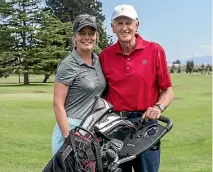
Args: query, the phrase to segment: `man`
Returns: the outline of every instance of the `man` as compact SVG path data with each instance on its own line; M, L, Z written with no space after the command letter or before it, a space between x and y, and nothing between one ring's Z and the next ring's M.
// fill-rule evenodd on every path
M140 118L151 119L149 122L156 123L161 114L164 110L171 102L173 98L173 94L172 85L169 72L167 66L165 53L162 47L156 43L144 40L137 32L139 24L137 12L135 10L133 6L127 5L119 5L114 8L111 20L111 26L119 41L101 52L100 57L104 74L108 82L108 90L105 98L114 106L114 111L118 114L127 119L133 121ZM160 164L160 144L158 144L150 150L143 153L136 159L120 166L124 172L132 172L132 166L135 172L157 172Z

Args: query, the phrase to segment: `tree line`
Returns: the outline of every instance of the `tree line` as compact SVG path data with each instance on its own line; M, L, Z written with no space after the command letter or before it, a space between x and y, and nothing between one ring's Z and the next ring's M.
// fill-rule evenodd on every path
M35 74L44 75L44 79L43 82L46 82L50 75L54 74L58 63L66 56L67 56L71 48L72 23L77 15L87 13L96 16L98 25L98 29L100 37L98 44L95 48L95 52L98 53L104 48L108 46L112 43L111 36L107 35L106 29L103 25L105 17L102 13L102 3L96 0L46 0L45 4L40 0L0 0L0 77L7 77L11 75L24 75L24 84L30 84L29 77L30 74Z
M195 65L193 61L193 60L188 61L187 60L186 65L181 65L181 64L180 60L177 60L173 62L171 67L170 69L170 73L179 73L186 72L187 74L191 74L193 72L197 72L203 74L207 74L205 73L210 74L212 71L212 65L209 64L205 65L204 64L200 65Z

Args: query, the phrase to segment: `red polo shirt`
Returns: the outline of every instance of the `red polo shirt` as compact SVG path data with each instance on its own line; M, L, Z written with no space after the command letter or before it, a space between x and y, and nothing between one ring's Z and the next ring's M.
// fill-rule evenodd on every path
M103 72L107 80L109 86L109 90L105 100L109 101L114 107L114 111L141 111L145 110L149 107L155 105L158 100L159 94L160 89L165 89L172 86L171 80L166 61L165 53L163 49L159 44L152 42L147 41L142 39L137 33L136 35L136 46L134 50L128 55L124 55L122 51L118 42L107 48L102 51L100 55L100 59L102 66Z

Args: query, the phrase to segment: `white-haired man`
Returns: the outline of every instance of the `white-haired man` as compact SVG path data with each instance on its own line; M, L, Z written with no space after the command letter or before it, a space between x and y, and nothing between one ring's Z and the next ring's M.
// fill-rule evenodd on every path
M103 50L100 55L100 59L102 66L103 72L108 83L108 90L105 98L113 105L116 113L120 114L127 119L131 121L137 120L140 118L149 118L151 123L156 123L161 114L164 110L171 102L173 98L173 94L172 85L169 72L167 66L165 53L163 49L159 44L145 40L137 33L139 24L137 12L132 5L120 5L115 7L112 14L111 23L112 29L118 39L117 43ZM132 166L135 172L158 172L160 163L160 143L158 143L150 150L144 152L133 161L121 165L123 172L132 172Z

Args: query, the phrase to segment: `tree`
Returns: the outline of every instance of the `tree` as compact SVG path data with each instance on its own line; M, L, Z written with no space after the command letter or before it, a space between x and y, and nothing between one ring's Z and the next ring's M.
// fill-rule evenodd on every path
M212 69L212 66L208 64L207 64L205 69L206 73L207 71L209 75Z
M170 70L170 73L175 73L175 69L173 65Z
M38 40L34 37L34 35L38 30L39 26L38 17L40 10L39 6L40 0L6 0L5 3L7 7L5 10L1 10L1 16L3 16L7 15L7 17L2 20L1 27L5 27L6 28L6 32L4 33L9 33L10 37L14 39L14 44L10 49L10 57L12 57L15 61L9 66L5 67L7 71L11 71L12 68L12 73L17 73L17 71L21 71L24 75L24 84L29 84L29 74L31 71L31 66L35 63L34 58L34 52L33 48Z
M69 46L71 31L72 23L70 22L63 23L58 19L54 16L51 15L49 10L45 10L40 14L41 26L36 36L39 41L39 42L36 48L37 53L36 54L36 58L41 60L34 66L34 73L37 74L44 74L45 76L44 80L42 81L45 83L51 74L55 73L56 68L58 63L66 56L67 56L69 51L70 51L70 44Z
M209 66L209 71L212 72L212 65Z
M98 46L101 50L106 47L110 45L112 43L111 38L111 36L107 36L106 30L107 29L103 27L103 21L105 20L105 16L103 15L102 14L102 3L97 0L68 0L70 1L64 0L46 0L46 4L53 9L54 14L63 22L71 21L72 22L74 21L75 17L81 14L87 13L96 17L97 18L99 37L100 37L99 40Z
M181 65L179 64L177 71L177 73L181 73Z
M181 62L180 60L177 60L172 63L173 64L179 64L180 66Z
M3 25L3 24L10 14L10 7L8 3L4 0L0 0L0 77L6 77L10 75L11 72L12 74L12 68L7 68L7 66L11 64L11 65L18 59L12 55L11 54L10 52L12 51L14 46L15 46L15 37L11 35L9 30L8 29L7 25Z
M202 62L201 69L201 74L205 74L205 66Z
M191 74L192 73L194 68L194 64L193 60L191 61L187 61L186 68L186 73L190 73Z
M17 59L12 56L10 54L11 47L13 46L13 41L14 41L12 37L10 37L10 35L6 28L7 27L4 27L0 26L0 41L1 39L0 44L0 77L6 77L10 75L11 71L5 69L7 65L14 63L16 60ZM3 40L8 40L6 41Z
M174 61L172 62L172 66L170 72L171 73L176 73L174 72L181 73L181 61L179 60Z
M69 50L69 43L71 31L72 24L69 22L63 23L58 19L52 15L50 11L46 9L42 9L39 5L40 1L36 0L15 0L11 1L6 1L7 7L5 10L0 10L1 18L0 31L3 38L3 41L1 43L2 50L0 58L0 65L2 66L0 70L0 76L8 76L11 74L24 74L24 84L29 84L29 74L43 74L46 76L44 82L47 80L50 74L54 73L56 66L61 59L66 56ZM9 42L3 45L3 42Z

